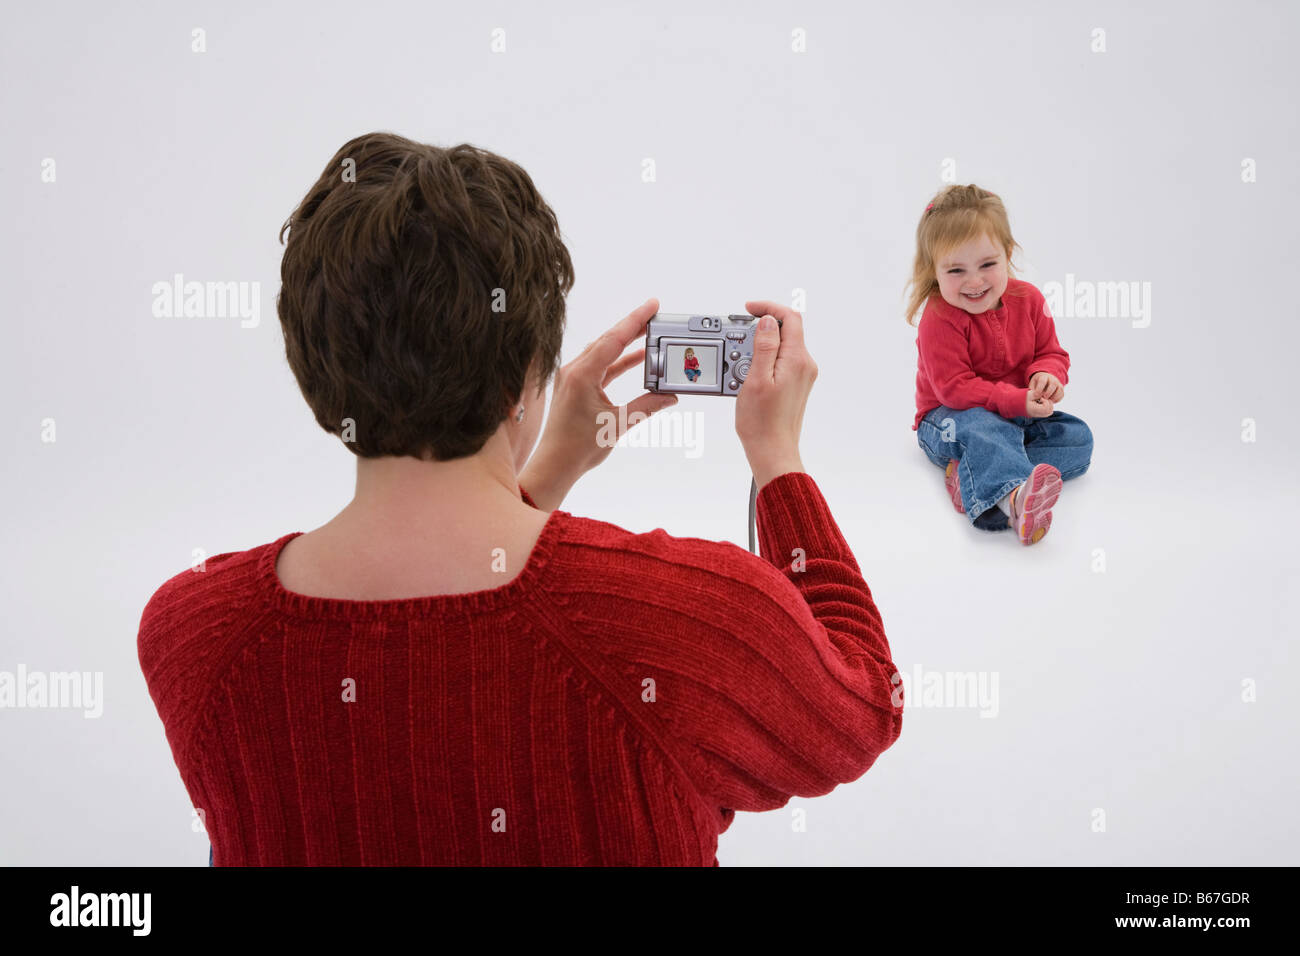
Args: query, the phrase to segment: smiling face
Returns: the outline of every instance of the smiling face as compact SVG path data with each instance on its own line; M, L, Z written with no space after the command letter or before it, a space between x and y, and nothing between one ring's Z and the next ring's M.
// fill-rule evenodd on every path
M936 276L943 300L972 314L979 314L1000 306L1002 296L1008 284L1007 264L1005 251L997 246L989 236L985 235L950 250L936 262Z

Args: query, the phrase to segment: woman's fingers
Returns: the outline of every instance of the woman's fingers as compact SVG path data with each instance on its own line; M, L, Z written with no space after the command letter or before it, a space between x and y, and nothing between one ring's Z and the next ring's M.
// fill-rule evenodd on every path
M804 335L804 320L802 314L778 302L759 300L746 302L747 311L756 316L771 315L779 321L779 344L776 356L770 360L764 355L764 362L772 361L771 369L772 373L784 375L807 375L811 383L819 372L816 364L806 347ZM751 365L751 377L755 369ZM760 370L760 378L765 372Z
M675 394L646 393L628 403L618 415L617 433L619 437L639 423L657 412L676 404L678 399Z
M781 346L783 350L790 346L799 347L804 345L802 314L778 302L761 300L747 302L746 307L750 314L758 317L769 314L780 320Z
M641 348L624 356L608 368L601 384L602 388L608 386L611 381L628 370L644 362L645 348Z
M649 321L659 310L658 299L651 298L630 313L588 346L580 356L574 360L574 364L581 362L587 367L598 369L601 374L619 358L628 346L640 336L645 335L645 327Z

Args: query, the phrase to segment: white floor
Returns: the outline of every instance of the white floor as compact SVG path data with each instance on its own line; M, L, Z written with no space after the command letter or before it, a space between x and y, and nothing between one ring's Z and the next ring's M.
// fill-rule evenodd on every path
M901 864L1294 864L1300 844L1294 817L1298 800L1295 622L1295 481L1277 470L1216 465L1216 475L1184 476L1171 485L1165 465L1135 472L1135 462L1096 462L1086 475L1066 483L1048 537L1032 547L971 528L946 502L941 473L918 453L915 482L935 503L929 509L873 509L870 519L837 489L827 494L881 608L897 664L904 675L973 672L997 690L995 707L926 706L911 685L901 739L861 780L820 799L790 801L807 815L803 832L790 811L740 815L719 848L723 865L824 863ZM1242 701L1246 681L1254 681L1256 702ZM1104 551L1104 571L1093 569Z

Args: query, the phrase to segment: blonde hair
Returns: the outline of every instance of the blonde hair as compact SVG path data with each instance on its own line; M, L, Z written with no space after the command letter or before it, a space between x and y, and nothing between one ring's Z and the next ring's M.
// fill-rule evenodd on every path
M1020 248L1012 236L1005 207L998 195L974 185L954 185L946 187L937 193L921 217L916 234L917 244L912 276L905 289L911 290L907 297L905 320L911 325L916 314L939 289L936 273L936 263L946 253L970 241L986 235L1006 253L1008 276L1015 276L1011 260L1014 249Z
M688 356L691 355L695 355L693 347L687 347L685 351L684 355Z

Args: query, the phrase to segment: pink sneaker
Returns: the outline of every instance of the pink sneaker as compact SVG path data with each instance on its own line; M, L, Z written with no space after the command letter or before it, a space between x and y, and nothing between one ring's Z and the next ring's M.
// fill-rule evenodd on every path
M1025 545L1036 543L1047 533L1052 519L1051 510L1061 494L1062 482L1059 470L1050 464L1042 463L1036 465L1027 480L1017 489L1010 508L1010 524L1018 533L1021 543Z
M950 494L953 505L959 513L965 513L960 490L958 472L958 461L954 459L949 461L945 471L945 486Z

